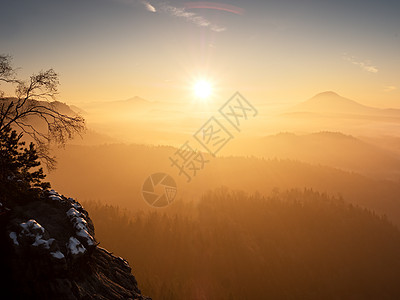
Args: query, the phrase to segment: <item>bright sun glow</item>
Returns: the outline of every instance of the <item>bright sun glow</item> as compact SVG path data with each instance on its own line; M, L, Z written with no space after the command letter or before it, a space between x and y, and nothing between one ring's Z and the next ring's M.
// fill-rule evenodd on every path
M204 99L208 98L210 95L212 91L212 88L210 83L206 81L202 80L201 81L197 81L194 86L194 92L197 98L198 97Z

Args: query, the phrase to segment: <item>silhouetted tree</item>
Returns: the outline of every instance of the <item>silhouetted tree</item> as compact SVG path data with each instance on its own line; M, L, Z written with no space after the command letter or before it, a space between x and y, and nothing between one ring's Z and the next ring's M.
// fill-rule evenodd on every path
M30 143L28 147L25 147L25 142L21 141L23 134L19 133L7 126L0 133L0 202L2 203L11 198L15 199L17 198L21 199L28 195L33 196L38 195L41 189L36 188L49 188L50 184L47 182L43 182L45 175L42 168L40 168L37 151L33 143Z
M0 55L0 82L15 86L15 95L12 97L5 97L5 93L0 90L0 133L3 133L10 128L17 130L26 134L34 140L37 147L37 153L40 158L44 160L49 168L53 168L55 163L54 157L49 155L49 146L52 141L61 146L76 133L80 134L85 128L84 120L80 115L69 116L58 111L55 104L50 101L56 97L59 83L58 74L52 69L45 71L41 71L37 74L32 75L26 82L16 78L16 71L11 64L11 57L6 55ZM46 130L40 130L32 124L32 118L37 118L46 124Z

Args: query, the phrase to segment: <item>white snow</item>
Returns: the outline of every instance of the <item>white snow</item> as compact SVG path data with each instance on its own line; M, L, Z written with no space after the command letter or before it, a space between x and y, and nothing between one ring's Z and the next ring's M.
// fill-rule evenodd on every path
M50 252L50 253L53 257L57 259L62 259L66 257L59 251L55 251L57 252Z
M85 239L88 245L92 246L93 244L94 246L93 238L88 232L87 230L80 230L76 232L77 236L79 236Z
M21 223L22 230L19 235L15 232L10 232L9 236L13 241L15 245L19 245L18 237L20 238L24 236L33 237L34 241L31 245L35 247L39 247L40 248L49 250L50 254L54 257L58 259L64 258L64 255L58 250L50 252L50 249L54 250L53 244L57 241L53 238L46 239L42 237L44 236L45 230L39 223L32 219L24 223ZM78 244L75 248L80 246ZM85 251L84 247L82 251Z
M72 219L74 217L81 217L81 213L74 208L70 208L67 212L68 213L66 213L69 218Z
M31 219L24 223L21 223L20 225L23 229L21 233L26 235L29 236L35 237L40 234L43 234L45 231L45 229L38 223L33 219ZM35 233L33 232L34 230L39 232Z
M82 207L80 204L76 203L72 203L72 206L76 209L81 209Z
M49 194L49 199L56 201L63 202L61 201L65 201L64 200L60 194L53 189L48 192L50 195Z
M33 245L31 246L41 246L45 248L46 249L50 249L50 247L55 240L56 239L51 238L47 240L43 239L41 235L40 236L36 236L35 242L31 244Z
M83 230L87 230L87 228L85 224L80 222L79 223L75 223L74 226L77 231ZM84 221L83 218L82 220Z
M78 254L82 253L82 254L86 252L86 248L81 244L79 240L74 237L70 237L69 241L67 244L67 248L70 253L74 255L78 255Z
M85 227L83 228L87 228L87 224L86 220L82 217L73 217L71 220L71 221L75 226L77 229L78 225L81 225Z
M19 245L19 242L18 241L16 232L10 232L9 237L14 241L12 242L16 245Z
M76 208L72 207L66 213L74 227L76 231L76 235L84 239L85 239L87 245L92 246L94 245L94 238L89 234L87 225L87 221L83 218L82 213L79 212Z
M51 195L48 197L52 200L57 201L63 201L63 199L58 195Z
M50 195L60 195L53 189L52 188L49 192Z
M32 219L24 223L19 224L23 229L20 234L20 236L22 235L30 237L32 237L36 240L30 245L37 247L41 247L45 249L50 249L50 248L55 241L55 239L54 238L46 239L43 238L43 234L45 233L45 229L38 223L34 220ZM11 234L10 232L10 236L11 238Z

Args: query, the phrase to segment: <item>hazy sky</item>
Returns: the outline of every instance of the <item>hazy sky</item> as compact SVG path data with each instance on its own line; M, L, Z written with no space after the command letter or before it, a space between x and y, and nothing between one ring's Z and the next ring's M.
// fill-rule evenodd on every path
M321 91L331 90L366 104L384 107L400 107L400 1L339 0L333 1L310 0L248 1L220 1L216 4L208 2L113 0L3 0L1 4L0 33L0 52L13 55L15 66L21 67L20 74L25 77L38 70L52 67L61 75L61 91L60 100L73 103L125 99L137 95L147 99L160 101L183 100L192 98L192 84L199 78L208 78L215 87L215 97L228 97L237 90L255 101L302 101Z

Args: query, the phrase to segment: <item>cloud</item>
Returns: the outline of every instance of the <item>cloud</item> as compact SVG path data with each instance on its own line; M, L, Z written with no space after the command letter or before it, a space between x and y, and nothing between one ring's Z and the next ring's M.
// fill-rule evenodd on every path
M148 11L152 12L156 12L156 11L155 7L148 2L146 1L142 1L143 4Z
M197 14L192 12L188 12L185 8L181 7L176 7L168 4L164 2L160 2L160 7L163 11L172 16L182 18L189 22L190 22L200 27L206 27L215 32L222 32L227 30L227 28L226 27L222 27L212 23L212 22L201 16Z
M211 9L225 11L236 14L241 15L243 14L245 10L244 9L237 6L222 3L210 2L187 2L183 4L186 9L197 9L195 8Z
M174 17L181 18L200 27L204 27L209 29L215 32L222 32L227 30L227 28L216 24L210 21L204 17L195 13L187 11L184 7L178 7L171 5L164 1L156 0L151 0L151 4L149 0L113 0L129 5L134 5L138 3L142 4L146 10L155 13L164 13Z
M377 73L378 71L377 67L372 65L371 64L369 61L359 61L356 57L352 56L347 56L349 55L344 54L343 59L348 61L352 63L354 65L356 65L360 67L365 71L372 73Z
M396 86L385 86L384 88L384 92L391 92L398 89L397 88Z

